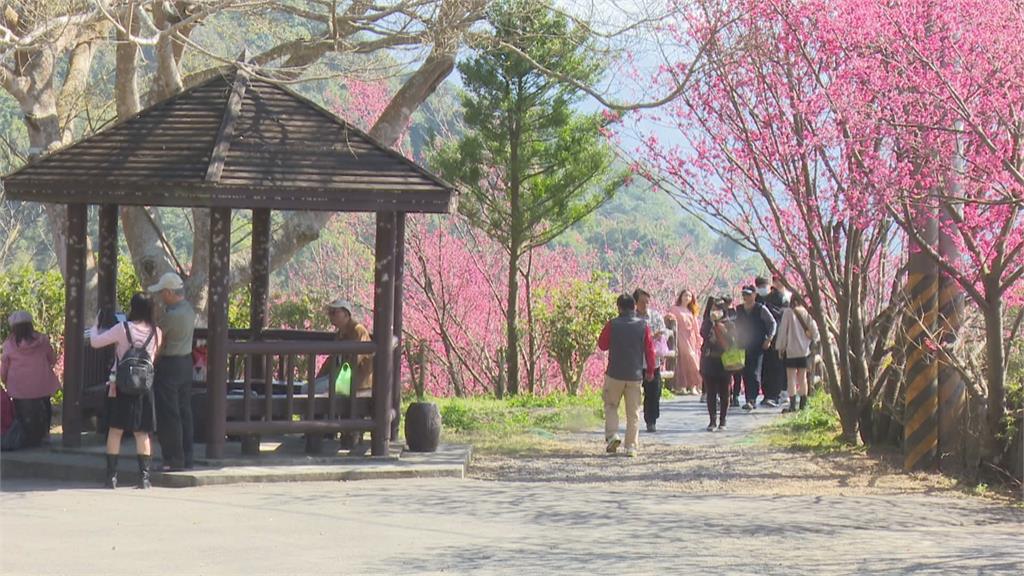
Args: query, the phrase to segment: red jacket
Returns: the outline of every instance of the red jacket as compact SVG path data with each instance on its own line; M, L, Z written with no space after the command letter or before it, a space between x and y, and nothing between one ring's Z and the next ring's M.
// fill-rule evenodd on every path
M653 380L656 363L652 334L649 326L645 328L644 343L644 353L646 370L645 373L645 379L649 381ZM607 322L598 338L598 348L603 351L608 351L610 347L611 331L611 322Z

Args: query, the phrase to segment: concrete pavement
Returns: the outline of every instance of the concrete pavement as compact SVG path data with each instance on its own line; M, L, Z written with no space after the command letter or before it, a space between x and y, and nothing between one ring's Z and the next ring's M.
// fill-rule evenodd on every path
M891 497L760 497L635 493L608 486L426 479L422 480L216 486L184 490L114 491L19 480L4 482L0 571L6 575L35 574L224 574L691 574L704 572L734 574L1024 574L1024 549L1021 545L1024 511L994 505L982 500L926 495L895 495Z

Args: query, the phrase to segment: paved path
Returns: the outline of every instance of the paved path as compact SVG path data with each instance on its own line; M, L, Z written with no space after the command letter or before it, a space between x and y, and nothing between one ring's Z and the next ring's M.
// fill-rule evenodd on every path
M680 396L661 401L661 414L656 425L657 431L652 434L646 433L644 423L641 416L641 446L652 443L678 445L706 446L711 445L727 445L733 443L750 441L751 432L781 416L781 408L758 408L749 412L732 406L727 414L727 430L720 432L710 432L706 430L709 420L706 403L700 401L700 395ZM583 434L597 443L603 442L603 430L595 430ZM620 436L625 430L625 417L620 416Z
M107 490L8 481L0 495L2 538L1 574L117 575L194 574L243 575L282 574L694 574L702 572L740 574L1024 574L1024 549L1021 545L1023 512L991 505L981 500L938 496L781 498L674 494L636 494L610 484L601 489L554 483L519 483L466 480L418 480L202 487L197 489Z
M722 432L706 432L709 421L706 403L700 402L700 395L693 396L681 396L668 400L661 400L661 415L657 423L657 432L649 435L642 430L641 434L644 441L672 444L693 445L726 444L749 438L750 432L781 415L781 408L760 408L747 412L736 406L730 407L727 416L727 430Z
M775 417L778 411L734 412L728 434L704 433L706 412L693 396L666 402L658 433L643 439L651 445L649 457L637 459L589 457L610 476L585 484L554 474L521 482L441 479L220 486L198 488L106 491L89 486L7 479L0 495L0 574L148 575L379 574L808 574L1024 574L1024 509L1001 506L982 499L943 493L880 493L853 495L795 496L728 494L710 488L678 493L628 476L680 444L694 444L720 451L743 442L751 429ZM777 476L773 470L759 469L740 481L764 484ZM702 462L710 475L724 463ZM736 446L736 459L749 448Z

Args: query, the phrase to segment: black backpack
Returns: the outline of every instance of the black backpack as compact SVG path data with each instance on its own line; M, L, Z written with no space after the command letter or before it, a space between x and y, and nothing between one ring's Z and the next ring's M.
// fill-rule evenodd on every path
M152 360L146 348L155 335L155 328L140 348L136 347L132 339L131 333L127 322L123 322L130 347L118 362L116 373L116 385L119 393L129 395L138 395L148 393L152 390L154 379L154 366Z

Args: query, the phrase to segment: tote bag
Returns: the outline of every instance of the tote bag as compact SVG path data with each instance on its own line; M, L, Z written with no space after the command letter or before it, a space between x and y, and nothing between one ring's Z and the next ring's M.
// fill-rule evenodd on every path
M736 372L743 369L745 362L745 349L733 347L726 350L722 355L722 362L725 370L731 372Z
M335 383L335 391L337 396L349 396L351 393L351 381L352 373L350 364L346 362L342 364L339 368Z

